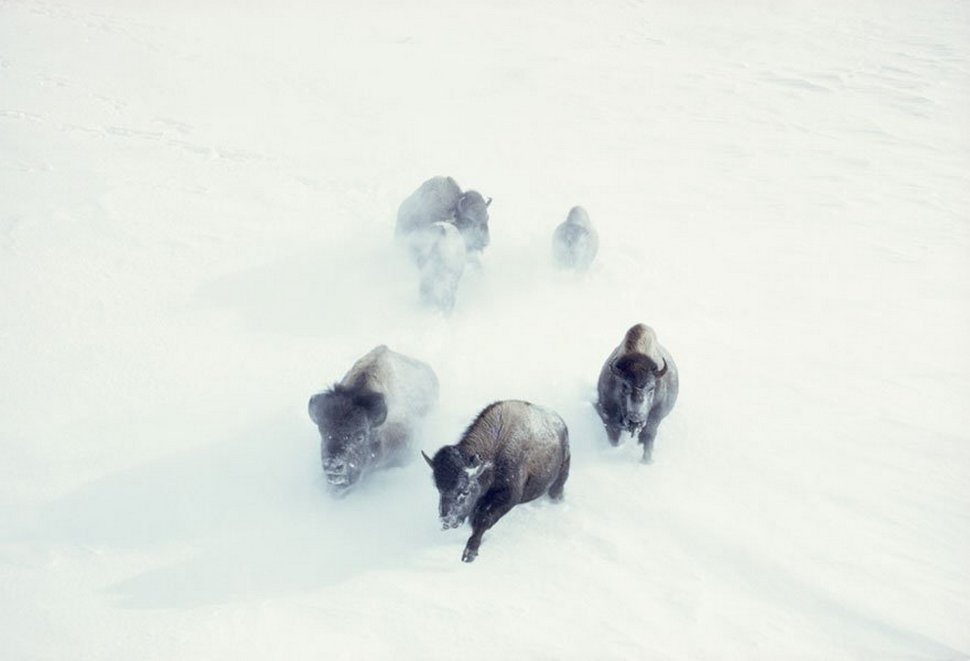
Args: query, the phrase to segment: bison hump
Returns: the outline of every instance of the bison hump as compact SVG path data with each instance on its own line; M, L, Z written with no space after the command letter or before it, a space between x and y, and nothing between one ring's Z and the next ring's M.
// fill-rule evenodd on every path
M625 353L639 353L645 355L658 364L661 362L662 358L658 341L655 333L653 329L645 324L639 323L629 329L625 336L623 347Z
M450 177L437 176L426 181L401 203L398 212L398 232L406 232L441 221L452 221L458 201L461 197L461 191L454 179Z

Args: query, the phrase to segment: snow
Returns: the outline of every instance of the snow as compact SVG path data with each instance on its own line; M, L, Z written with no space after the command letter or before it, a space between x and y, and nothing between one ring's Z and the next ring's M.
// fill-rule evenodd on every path
M723 4L635 2L449 2L271 3L7 0L0 10L0 659L450 658L631 659L953 659L970 657L970 357L965 344L970 325L970 11L960 2ZM441 380L441 402L419 444L429 454L449 442L492 400L522 398L557 410L569 425L573 462L563 504L542 500L515 509L488 534L473 565L459 562L468 529L438 530L435 489L425 462L372 475L366 487L339 501L328 497L306 400L379 343L431 363ZM452 315L426 312L417 304L417 274L392 245L396 209L422 181L443 174L490 197L492 242L479 269L466 270ZM659 431L652 465L642 466L634 442L611 449L591 404L599 369L626 329L639 321L653 327L681 370L680 400ZM550 264L550 233L577 203L587 209L601 239L597 260L584 276L560 272Z

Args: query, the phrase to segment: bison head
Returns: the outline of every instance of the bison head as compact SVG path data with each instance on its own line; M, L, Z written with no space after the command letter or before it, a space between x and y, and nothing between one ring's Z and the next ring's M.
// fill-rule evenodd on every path
M337 492L343 491L357 482L367 465L375 459L380 451L379 442L374 430L386 420L387 410L384 396L360 387L346 387L337 384L329 391L315 395L309 400L308 409L310 417L318 427L321 439L321 461L328 484Z
M481 479L487 466L477 455L465 458L456 446L445 446L438 451L433 460L422 452L425 459L432 469L435 484L440 494L439 513L443 529L456 528L466 520L484 490Z
M660 368L648 357L642 354L627 354L616 361L611 368L616 384L623 425L633 434L643 427L647 420L655 398L658 381L667 371L666 363Z
M478 191L468 191L459 198L456 210L455 225L461 233L465 241L466 247L469 252L476 251L480 252L489 245L490 239L488 224L489 216L487 209L491 202L491 198L486 200Z

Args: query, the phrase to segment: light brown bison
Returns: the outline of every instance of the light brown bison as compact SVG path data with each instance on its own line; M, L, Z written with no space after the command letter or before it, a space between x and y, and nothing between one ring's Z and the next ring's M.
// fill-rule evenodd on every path
M570 457L567 427L561 417L553 411L522 401L509 400L494 403L485 408L464 433L457 444L441 447L432 459L423 455L433 471L434 482L440 494L439 513L444 529L456 528L470 516L473 533L465 545L462 561L471 562L477 556L483 534L516 505L533 500L546 493L556 501L562 498L564 485L569 475Z
M311 396L308 405L309 417L317 425L321 439L321 461L328 483L335 494L342 494L368 472L375 469L405 464L411 457L410 445L416 425L435 405L438 395L438 381L434 372L427 364L380 345L358 360L340 382L328 390Z

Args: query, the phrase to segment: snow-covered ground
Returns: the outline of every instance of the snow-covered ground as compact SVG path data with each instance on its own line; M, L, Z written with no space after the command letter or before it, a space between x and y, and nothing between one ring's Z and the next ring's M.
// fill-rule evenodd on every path
M0 659L961 659L970 654L970 11L963 2L714 3L392 0L274 3L0 0ZM458 561L469 530L440 531L430 473L422 461L377 475L343 501L327 495L305 401L380 342L431 363L442 382L442 398L419 443L429 453L456 438L481 407L496 399L525 398L558 410L570 426L574 463L563 504L539 501L515 509L488 534L475 564ZM390 244L397 204L436 173L492 196L492 241L481 270L467 274L452 316L428 313L417 305L417 277ZM611 449L592 406L599 367L628 326L650 323L681 367L681 400L659 431L654 465L642 466L634 443ZM587 277L567 277L550 266L551 231L575 204L585 205L600 233L600 257Z

